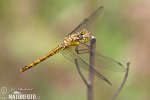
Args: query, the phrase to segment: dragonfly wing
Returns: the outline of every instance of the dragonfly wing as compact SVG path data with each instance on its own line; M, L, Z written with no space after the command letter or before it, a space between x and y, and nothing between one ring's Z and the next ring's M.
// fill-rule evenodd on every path
M74 63L74 59L76 59L75 55L74 57L73 55L67 48L59 52L65 57L65 58Z
M95 62L98 67L99 67L113 71L120 72L125 72L126 70L125 66L121 63L119 61L115 60L112 58L102 54L98 52L96 52L96 62Z
M95 57L96 61L95 59L95 65L96 67L105 69L118 72L122 72L126 71L126 69L123 64L116 60L115 60L112 58L102 54L97 51L96 52ZM80 43L80 46L79 44L78 49L79 47L78 52L82 52L78 54L83 55L85 54L83 53L89 53L90 52L89 45L90 44L86 44ZM85 49L86 52L84 52Z
M94 68L90 67L90 65L81 57L73 50L69 48L64 49L66 50L61 51L62 55L69 60L74 63L75 63L75 58L79 66L80 67L88 71L89 71L90 68L94 71L96 76L101 79L108 83L108 84L112 85L110 81L96 70Z
M91 22L92 19L95 19L95 17L98 13L99 15L101 11L102 13L103 7L104 6L101 6L97 8L90 16L86 18L77 26L76 26L74 30L71 30L73 31L69 33L69 35L73 33L77 33L78 32L84 28L85 28L88 23Z

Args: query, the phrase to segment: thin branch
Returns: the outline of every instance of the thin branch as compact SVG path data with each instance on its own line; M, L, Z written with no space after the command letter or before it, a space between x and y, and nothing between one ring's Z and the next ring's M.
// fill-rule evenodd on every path
M88 82L82 73L80 69L80 67L77 59L75 59L75 63L78 71L87 88L87 100L94 100L93 92L94 80L94 71L96 70L93 70L95 65L95 53L96 45L96 41L95 37L92 37L91 41L90 42L90 55L89 68L90 66L89 71L89 73Z
M88 85L88 84L84 76L80 70L79 65L77 59L75 59L75 63L80 76L81 76L81 77L83 81L86 85L87 87Z
M113 96L111 100L115 100L117 96L118 96L124 85L127 79L129 71L129 67L130 63L129 61L127 64L126 72L123 80L120 86L117 90Z
M92 37L91 41L90 42L90 64L91 68L89 70L89 76L87 88L87 100L94 100L93 92L94 82L94 70L93 71L92 68L94 69L95 64L95 53L96 49L95 51L96 47L96 41L95 37Z

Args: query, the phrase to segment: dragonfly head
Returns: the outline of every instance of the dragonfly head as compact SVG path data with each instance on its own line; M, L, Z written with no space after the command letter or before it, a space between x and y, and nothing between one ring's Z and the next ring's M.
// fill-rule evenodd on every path
M82 30L78 33L79 35L80 40L84 41L82 42L86 42L90 41L91 37L92 37L90 32L89 32L85 29Z

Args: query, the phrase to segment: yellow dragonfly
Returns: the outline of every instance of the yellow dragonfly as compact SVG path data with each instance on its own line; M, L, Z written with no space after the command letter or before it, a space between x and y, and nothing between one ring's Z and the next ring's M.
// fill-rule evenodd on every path
M31 63L25 66L18 71L23 72L35 66L46 59L50 57L51 57L57 53L61 52L65 58L66 58L72 62L75 62L75 58L78 61L79 65L79 67L81 67L87 70L90 70L88 69L92 68L92 70L94 70L96 76L105 81L109 84L111 85L111 83L108 79L95 69L91 67L90 66L88 62L83 57L82 59L81 54L86 53L88 54L90 52L88 43L92 38L93 37L91 33L83 27L96 15L96 14L101 12L103 8L101 5L100 7L95 10L89 17L85 19L66 37L64 39L62 43L52 50L45 55L37 59ZM106 68L108 68L114 70L121 71L125 71L125 67L119 62L111 58L101 54L96 51L96 56L97 62L94 63L97 63L94 65L99 66ZM98 61L102 62L99 64L97 64ZM114 66L116 67L113 67Z

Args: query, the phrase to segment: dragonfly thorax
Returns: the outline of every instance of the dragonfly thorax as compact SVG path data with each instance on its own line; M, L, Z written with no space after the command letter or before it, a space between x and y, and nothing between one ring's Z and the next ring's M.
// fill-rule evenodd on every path
M83 43L90 41L92 36L90 35L92 34L85 29L81 30L79 33L78 31L79 41L81 42L85 42Z
M88 31L84 29L80 31L80 32L72 34L67 37L65 37L63 41L63 45L64 47L71 46L79 45L81 43L85 43L89 41L90 41L91 37L92 37L90 32L88 32Z

